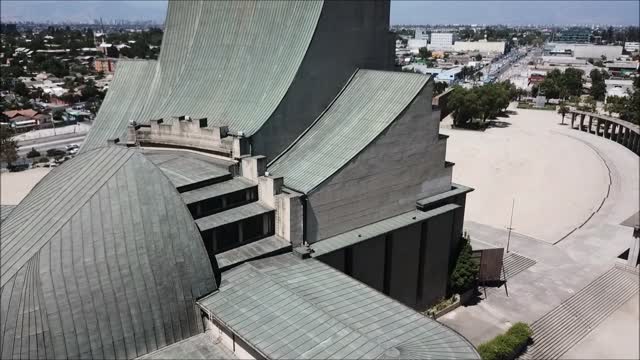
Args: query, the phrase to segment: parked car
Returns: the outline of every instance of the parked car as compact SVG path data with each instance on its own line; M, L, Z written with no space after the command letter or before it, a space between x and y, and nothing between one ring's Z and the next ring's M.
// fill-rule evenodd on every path
M79 149L79 145L75 144L68 144L70 145L66 145L66 147L65 147L67 151L69 151L75 149Z
M76 155L78 152L78 148L74 148L69 150L68 149L68 154L72 155Z

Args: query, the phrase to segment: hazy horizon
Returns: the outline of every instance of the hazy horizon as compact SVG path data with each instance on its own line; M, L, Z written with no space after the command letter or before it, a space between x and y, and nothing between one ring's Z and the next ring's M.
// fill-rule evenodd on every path
M623 0L601 1L414 1L392 0L390 21L392 25L410 24L414 25L463 24L491 25L495 24L514 25L585 25L604 24L618 26L637 26L640 21L640 2ZM57 1L26 1L4 0L0 2L1 18L3 22L82 23L89 23L101 18L106 22L117 20L164 22L168 0L134 1L129 0L113 1L73 1L69 0Z

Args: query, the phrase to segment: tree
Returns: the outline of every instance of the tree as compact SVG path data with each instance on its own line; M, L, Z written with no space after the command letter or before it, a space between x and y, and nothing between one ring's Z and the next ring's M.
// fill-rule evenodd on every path
M533 97L537 97L539 93L539 86L535 85L533 86L532 87L531 92L531 96Z
M584 73L582 70L573 68L568 68L564 71L562 79L563 83L560 85L566 89L566 94L569 95L579 96L582 94L583 84L583 78Z
M633 85L633 92L629 94L629 98L627 100L623 111L620 115L621 118L632 123L640 125L640 77L635 77Z
M612 113L621 114L625 111L625 107L627 104L627 99L623 97L614 96L610 96L606 98L605 110L611 117Z
M456 259L456 263L449 280L449 285L451 292L461 294L471 289L476 281L479 268L472 258L472 246L471 248L469 237L467 236L462 238L461 248Z
M87 101L88 100L93 99L98 96L99 92L95 85L95 84L94 80L90 79L88 79L81 91L81 96L83 101Z
M18 159L17 150L18 146L16 141L12 139L13 135L15 134L14 130L8 127L4 126L0 128L0 161L3 161L10 165Z
M15 94L20 96L27 97L29 96L30 92L30 91L25 84L21 81L16 81L13 90Z
M447 87L447 83L439 81L435 81L437 82L434 82L433 96L436 96L441 94L445 91Z
M590 73L590 77L592 83L590 91L590 95L597 101L604 101L606 93L606 89L605 78L602 72L598 69L593 69Z
M573 68L568 68L563 72L557 69L555 69L549 72L544 80L539 84L539 90L542 90L544 94L547 98L555 98L566 99L567 96L580 96L582 93L583 81L582 77L584 73L582 70Z
M460 87L455 87L450 96L448 102L448 106L450 106L452 110L453 121L454 125L458 127L463 126L471 121L479 112L479 104L477 94L473 93L471 90Z
M580 110L588 112L596 112L596 107L597 103L595 99L591 96L587 96L587 97L582 105L578 107L579 109Z
M482 56L481 54L477 54L475 57L475 60L479 62L480 61L482 60Z
M561 102L558 107L557 112L562 115L562 125L564 125L564 120L565 116L570 110L570 108L563 102Z
M418 49L419 53L419 54L422 59L428 59L432 57L432 53L426 47L422 47Z
M46 72L51 73L57 77L63 77L68 75L68 70L65 65L65 64L58 60L54 58L48 58L42 65L42 69Z

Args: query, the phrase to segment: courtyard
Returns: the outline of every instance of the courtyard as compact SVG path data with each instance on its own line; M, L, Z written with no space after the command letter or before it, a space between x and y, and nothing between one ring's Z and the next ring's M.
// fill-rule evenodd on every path
M455 182L466 184L477 189L468 196L465 227L473 239L498 247L506 247L512 202L515 198L510 252L532 260L534 264L508 279L507 293L503 287L490 289L477 305L462 307L438 319L460 332L476 345L489 340L519 320L532 324L612 269L618 255L628 248L633 228L620 224L638 212L639 188L639 165L637 156L622 146L605 139L560 125L561 116L552 111L513 109L509 118L501 118L501 127L491 127L483 132L452 129L447 118L441 123L441 133L449 135L447 160L456 163L453 176ZM575 347L581 337L568 334L559 326L552 340L559 342L570 335L572 349L566 352L567 357L602 358L602 350L588 344L606 343L612 348L625 348L621 353L609 352L611 358L620 358L622 353L631 358L638 358L638 340L629 336L614 336L612 320L605 320ZM610 309L602 315L615 319L616 328L638 329L637 296L637 290L635 297L621 299L624 304L615 304L608 299L596 300L599 308Z

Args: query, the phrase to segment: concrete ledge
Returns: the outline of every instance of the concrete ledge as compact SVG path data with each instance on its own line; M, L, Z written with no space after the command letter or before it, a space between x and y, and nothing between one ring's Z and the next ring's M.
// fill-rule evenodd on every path
M311 244L310 247L313 250L312 257L317 257L367 240L396 230L413 224L422 222L428 219L460 208L460 206L455 204L447 204L435 209L427 211L421 211L415 210L361 227Z
M469 187L458 184L452 183L452 187L451 190L432 196L422 199L421 199L416 202L418 209L423 209L434 203L459 195L468 193L473 191L474 189Z

